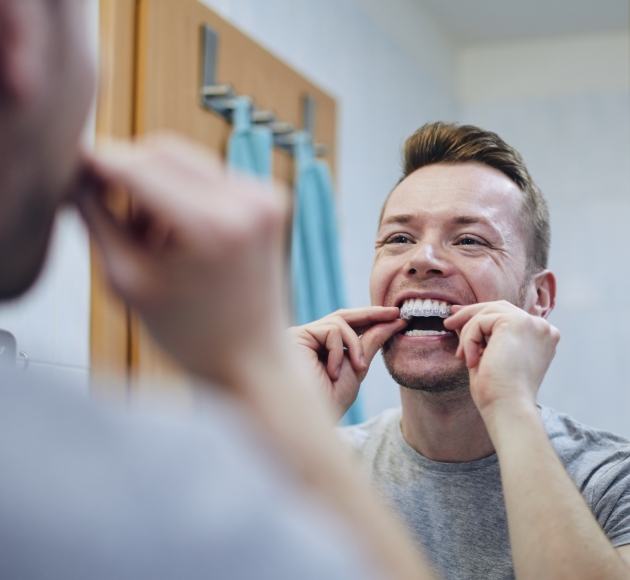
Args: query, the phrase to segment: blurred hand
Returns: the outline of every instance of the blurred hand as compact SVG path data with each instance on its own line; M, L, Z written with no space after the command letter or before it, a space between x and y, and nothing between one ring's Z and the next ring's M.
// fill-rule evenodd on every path
M79 196L77 203L102 255L107 276L113 288L142 318L157 342L188 371L227 385L234 384L245 366L271 360L283 340L287 322L282 289L282 264L281 237L285 219L285 210L279 196L271 187L227 172L221 163L202 148L170 136L149 138L136 144L118 144L96 153L87 162L92 179L101 184L101 192L91 191ZM132 220L118 220L107 208L104 190L125 190L130 197L133 209Z
M314 388L295 388L313 380L286 345L286 300L282 292L282 235L285 223L284 208L275 192L261 184L227 173L217 161L201 149L174 138L149 139L136 145L119 145L88 160L86 172L97 187L78 196L76 201L102 255L106 272L114 289L139 313L158 342L188 370L232 391L259 422L261 436L271 443L278 459L284 460L312 498L316 494L352 526L358 542L364 542L366 551L389 578L434 577L398 522L391 517L369 485L357 471L348 450L339 444L328 405ZM383 341L405 323L396 320L397 308L385 315L349 317L350 322L370 327L359 340L368 362ZM121 221L109 210L103 189L122 189L131 197L134 219ZM318 329L311 335L317 343Z
M531 315L505 300L466 306L453 306L454 313L444 321L445 328L458 332L460 341L456 355L465 361L470 373L470 389L473 400L484 418L499 408L513 408L519 405L535 406L537 392L555 352L560 336L559 331L543 318ZM509 406L502 406L505 401Z
M395 307L367 307L356 309L339 310L321 319L305 325L288 329L290 336L306 360L307 367L319 385L321 391L327 393L342 416L356 399L360 385L366 374L375 355L386 341L406 326L406 321L399 319L399 309Z

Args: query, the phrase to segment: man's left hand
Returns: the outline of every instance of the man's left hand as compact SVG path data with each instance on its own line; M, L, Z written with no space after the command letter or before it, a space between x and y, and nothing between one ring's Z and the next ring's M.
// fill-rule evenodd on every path
M447 329L457 332L460 340L456 355L464 361L469 369L471 395L482 416L492 412L503 403L535 406L537 392L548 367L554 355L560 336L559 331L542 317L534 316L506 301L493 302L453 307L453 314L443 323Z

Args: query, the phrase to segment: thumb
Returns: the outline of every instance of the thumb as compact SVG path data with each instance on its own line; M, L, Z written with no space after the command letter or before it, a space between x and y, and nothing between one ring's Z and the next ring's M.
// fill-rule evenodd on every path
M364 356L368 364L371 362L375 355L381 348L386 341L406 327L408 321L401 319L397 319L391 322L377 324L371 327L360 337L363 347Z
M125 227L97 197L95 193L85 193L76 202L81 215L99 250L108 280L115 292L128 302L133 302L135 291L141 287L140 278L144 270L141 257Z

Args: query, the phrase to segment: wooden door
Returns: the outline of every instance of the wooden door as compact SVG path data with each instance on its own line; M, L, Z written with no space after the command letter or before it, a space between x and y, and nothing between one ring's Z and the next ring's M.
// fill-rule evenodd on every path
M196 0L101 0L108 19L102 17L102 33L115 39L108 53L110 75L104 79L113 85L101 94L99 102L99 118L105 115L117 98L121 100L111 115L123 125L130 124L130 134L135 136L166 129L188 136L222 155L230 133L229 123L203 106L201 97L203 57L202 42L202 27L208 24L218 35L216 66L216 82L230 84L238 95L251 96L258 108L273 111L277 118L298 128L302 126L304 96L308 95L316 101L317 119L314 129L314 139L325 146L327 159L334 169L336 110L334 99ZM155 347L136 318L126 316L126 340L116 339L118 344L127 344L127 368L133 384L136 379L149 377L170 378L177 374L177 370L164 354ZM290 187L293 174L292 157L285 151L275 149L274 154L274 177ZM102 332L93 334L93 361L98 365L107 359L105 355L111 337ZM96 286L93 290L93 320L102 320L110 305L102 296L101 285L96 274ZM115 130L111 119L100 134L125 134L121 127ZM120 18L113 28L107 28L108 22ZM129 45L129 30L135 42ZM127 81L131 70L133 79L131 85ZM115 332L122 332L122 323Z

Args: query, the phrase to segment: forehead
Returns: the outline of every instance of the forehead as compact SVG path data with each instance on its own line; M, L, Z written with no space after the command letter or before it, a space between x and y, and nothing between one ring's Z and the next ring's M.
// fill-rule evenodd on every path
M420 168L403 180L391 193L384 208L381 224L386 223L388 219L401 214L421 218L452 219L460 215L477 216L491 222L502 229L507 228L513 230L520 223L519 216L521 211L523 195L519 188L506 176L498 170L479 163L470 162L453 164L435 164Z

